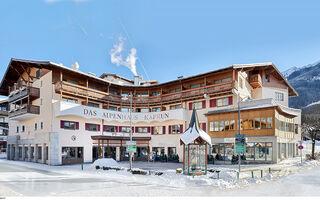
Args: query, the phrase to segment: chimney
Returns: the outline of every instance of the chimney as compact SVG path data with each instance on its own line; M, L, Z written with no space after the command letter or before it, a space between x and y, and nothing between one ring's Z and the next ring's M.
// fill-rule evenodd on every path
M134 76L134 85L139 85L139 76Z

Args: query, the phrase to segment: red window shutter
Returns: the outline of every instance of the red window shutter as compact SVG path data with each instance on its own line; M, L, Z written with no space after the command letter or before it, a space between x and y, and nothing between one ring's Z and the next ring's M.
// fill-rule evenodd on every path
M76 122L76 130L79 130L79 122Z
M119 127L117 126L115 126L115 131L118 132L119 132Z
M98 123L97 127L97 131L100 131L100 125Z
M206 100L202 101L202 109L205 109L206 107L206 101L204 101Z
M163 133L161 134L166 134L166 126L163 126Z
M132 126L132 133L135 133L135 129L134 131L135 127Z
M88 123L85 123L85 130L88 130Z
M108 126L104 125L103 126L103 132L106 132L106 127Z
M154 135L154 127L151 127L151 135Z
M118 132L122 132L122 126L119 126L118 128Z
M64 128L64 120L60 120L60 128Z
M180 127L180 133L183 133L183 124L181 124Z
M203 129L206 133L206 123L202 123L202 131Z
M216 107L216 99L211 99L210 102L210 107Z
M135 133L138 133L138 128L140 127L135 127Z
M147 127L147 132L150 133L150 127Z
M168 134L171 134L171 125L169 125L169 130Z
M189 104L189 110L192 110L193 108L193 103L191 101Z
M233 101L233 97L231 96L229 97L228 98L228 105L232 105L233 103L232 99Z

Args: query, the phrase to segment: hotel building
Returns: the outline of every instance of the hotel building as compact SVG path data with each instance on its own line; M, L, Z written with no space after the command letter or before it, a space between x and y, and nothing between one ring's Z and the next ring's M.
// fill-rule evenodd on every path
M129 139L130 127L130 102L132 93L132 126L133 140L137 142L137 151L134 156L134 160L146 160L152 153L156 160L183 161L183 149L180 143L180 135L188 127L193 107L197 109L200 127L210 135L213 145L209 147L208 154L212 154L216 159L216 163L231 163L232 155L235 155L234 144L235 135L238 134L238 100L240 103L241 133L246 135L247 144L243 162L252 162L275 163L283 159L296 156L296 146L301 137L300 128L300 110L288 108L288 98L299 95L272 63L266 63L235 65L188 77L179 77L178 79L163 83L155 81L142 81L137 77L131 80L112 74L103 73L100 77L90 73L81 72L78 67L69 68L49 61L39 61L16 59L11 59L0 86L0 95L8 96L9 114L8 159L29 161L57 165L74 163L91 162L98 158L107 157L112 157L119 161L128 159L125 144Z

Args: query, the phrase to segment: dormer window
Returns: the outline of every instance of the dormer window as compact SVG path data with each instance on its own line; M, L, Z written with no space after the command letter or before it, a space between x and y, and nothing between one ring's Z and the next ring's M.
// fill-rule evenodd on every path
M265 74L265 82L270 82L270 78L268 74Z

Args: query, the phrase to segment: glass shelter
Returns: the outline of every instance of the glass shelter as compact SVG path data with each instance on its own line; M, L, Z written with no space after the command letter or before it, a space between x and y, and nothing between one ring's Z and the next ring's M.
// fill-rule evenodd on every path
M200 128L196 111L194 108L193 111L188 129L181 135L180 139L184 149L183 154L183 170L184 174L189 175L203 175L207 173L207 148L208 144L211 145L211 137L204 131Z

